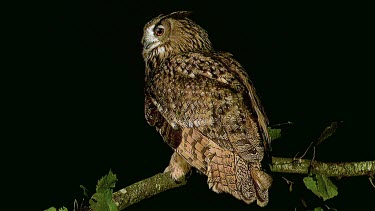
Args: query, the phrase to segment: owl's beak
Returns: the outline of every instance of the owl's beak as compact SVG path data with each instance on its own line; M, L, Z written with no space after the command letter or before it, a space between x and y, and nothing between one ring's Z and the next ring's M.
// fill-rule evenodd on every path
M142 41L143 47L146 51L147 50L152 46L153 42L147 42L146 39L143 39L143 43Z
M160 43L161 42L157 40L155 41L153 40L151 41L147 39L143 39L145 40L141 43L143 43L143 48L145 51L149 51L153 49L159 45Z
M141 42L143 48L145 48L146 44L147 44L144 36L143 35Z

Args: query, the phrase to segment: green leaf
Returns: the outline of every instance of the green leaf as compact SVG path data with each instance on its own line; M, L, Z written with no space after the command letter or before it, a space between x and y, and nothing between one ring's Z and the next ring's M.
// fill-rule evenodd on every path
M319 196L318 189L317 191L317 186L316 182L313 177L307 176L309 177L304 177L303 180L304 183L307 188L312 191L315 195Z
M315 209L314 207L314 211L324 211L324 209L320 207L316 207Z
M289 191L292 192L293 190L293 183L290 183L289 187Z
M268 131L272 141L281 137L281 129L275 129L268 127Z
M105 211L116 211L118 210L116 205L115 204L112 200L112 195L113 191L111 190L106 190L106 191L99 193L95 193L92 198L89 202L90 204L90 208L94 209L92 210Z
M62 207L57 210L59 211L67 211L69 210L65 207Z
M332 122L330 126L327 126L318 139L317 143L315 144L318 145L327 139L334 134L338 127L341 125L342 121L340 122Z
M311 176L305 177L303 180L306 187L311 190L314 194L321 198L325 201L336 196L338 194L337 187L333 184L329 178L323 175L317 174L313 176Z
M80 187L83 191L84 196L88 198L89 198L90 195L88 189L82 185L80 185Z
M114 188L117 181L116 175L112 173L111 169L108 174L104 176L99 180L97 185L96 187L96 191L99 192L104 191L108 189Z
M89 201L90 207L90 208L94 210L103 211L118 211L118 208L112 199L113 190L112 190L115 186L115 184L117 181L116 175L109 171L109 173L100 179L96 187L96 194L95 192Z
M323 198L324 201L331 198L335 197L338 193L337 188L332 182L329 178L323 175L321 175L322 178L324 182L324 185L318 186L318 188L319 192L323 192L326 193L326 196L324 197Z
M43 211L56 211L56 208L55 207L51 207L45 210Z

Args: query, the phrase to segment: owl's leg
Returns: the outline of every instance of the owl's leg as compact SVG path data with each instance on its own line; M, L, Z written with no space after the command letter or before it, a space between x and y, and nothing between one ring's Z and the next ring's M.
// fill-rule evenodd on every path
M164 173L166 172L170 172L172 178L177 181L182 181L187 173L190 172L191 168L191 166L186 162L184 158L183 158L175 152L174 152L171 158L170 162L168 166L164 171Z

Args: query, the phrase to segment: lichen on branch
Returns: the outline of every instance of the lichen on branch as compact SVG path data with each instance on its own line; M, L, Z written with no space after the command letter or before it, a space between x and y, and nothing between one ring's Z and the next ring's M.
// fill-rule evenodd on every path
M186 183L186 179L178 183L170 177L169 173L159 173L149 178L142 180L120 190L114 193L112 199L118 207L120 211L125 208L142 200L167 190L185 185Z
M273 164L271 168L271 172L289 173L304 174L308 174L310 169L310 173L322 174L328 177L341 177L364 176L370 176L375 174L375 161L349 162L326 163L317 161L313 161L306 159L285 158L277 157L273 157Z

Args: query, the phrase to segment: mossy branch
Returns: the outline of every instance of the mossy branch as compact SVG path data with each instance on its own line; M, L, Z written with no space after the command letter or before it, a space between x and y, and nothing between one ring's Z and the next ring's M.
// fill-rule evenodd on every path
M122 189L118 191L113 193L113 197L112 198L116 205L118 206L119 210L123 209L144 199L148 198L152 196L170 189L182 186L186 184L186 179L178 183L170 177L169 173L159 173L149 178L142 180Z
M341 177L364 176L374 177L375 173L375 161L352 162L332 163L327 163L315 161L311 162L311 160L305 159L284 158L278 157L273 157L271 172L303 174L308 174L310 169L310 173L321 174L330 177ZM140 201L167 190L185 185L187 181L177 183L170 177L168 173L160 173L133 184L114 193L113 194L113 199L120 211L127 207Z
M311 162L311 160L305 159L284 158L278 157L273 157L273 165L271 168L271 172L289 173L304 174L308 174L310 169L310 173L326 175L325 176L329 177L341 177L364 176L371 176L375 174L375 161L349 162L326 163L322 162L315 161Z

